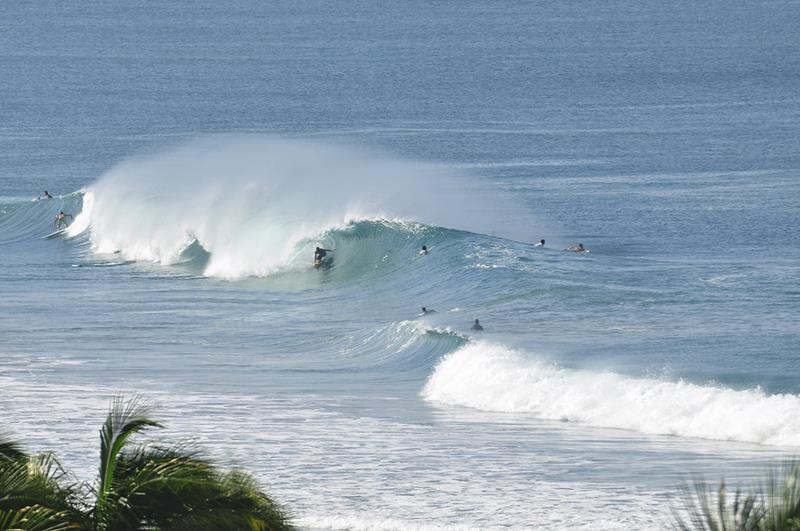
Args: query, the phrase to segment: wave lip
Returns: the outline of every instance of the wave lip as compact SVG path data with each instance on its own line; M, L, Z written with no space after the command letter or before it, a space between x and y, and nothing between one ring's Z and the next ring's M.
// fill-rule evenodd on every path
M521 352L483 342L469 344L442 359L426 383L421 393L426 400L439 404L463 406L488 411L530 414L538 418L574 422L591 426L623 429L649 434L660 434L785 446L800 446L800 396L787 394L766 395L761 389L739 390L716 386L630 377L611 372L595 372L564 369L529 357Z

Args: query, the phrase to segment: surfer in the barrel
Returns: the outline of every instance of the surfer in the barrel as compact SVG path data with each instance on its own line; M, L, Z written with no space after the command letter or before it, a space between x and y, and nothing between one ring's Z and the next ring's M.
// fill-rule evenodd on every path
M320 247L316 247L314 258L314 264L316 268L322 265L324 259L329 252L333 252L333 250L325 249Z
M54 230L57 231L68 227L73 217L72 215L64 212L65 211L60 211L57 215L54 221ZM66 221L68 217L70 221Z

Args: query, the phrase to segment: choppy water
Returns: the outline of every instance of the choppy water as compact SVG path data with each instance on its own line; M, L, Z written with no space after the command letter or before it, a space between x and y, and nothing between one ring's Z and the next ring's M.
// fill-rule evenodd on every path
M668 521L682 484L693 475L751 484L800 445L799 311L800 307L800 126L798 4L787 1L749 4L520 4L406 3L402 5L258 3L143 5L2 5L1 66L7 77L0 103L0 408L4 429L36 450L54 450L82 477L95 469L98 430L111 396L139 392L156 404L168 439L194 439L214 459L251 470L307 529L658 529ZM76 216L66 235L44 240L61 209ZM335 249L332 268L310 267L317 245ZM590 253L563 251L580 241ZM56 197L36 201L45 188ZM477 317L485 330L469 330Z

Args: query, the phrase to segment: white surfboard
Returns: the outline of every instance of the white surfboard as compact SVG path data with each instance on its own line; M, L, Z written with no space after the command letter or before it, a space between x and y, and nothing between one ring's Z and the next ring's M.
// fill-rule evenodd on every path
M42 239L50 239L58 237L64 234L67 230L67 228L63 228L42 237Z

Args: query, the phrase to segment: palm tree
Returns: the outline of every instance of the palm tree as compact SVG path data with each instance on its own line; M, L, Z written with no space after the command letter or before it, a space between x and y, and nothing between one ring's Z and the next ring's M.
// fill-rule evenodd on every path
M113 402L100 434L101 442L99 477L92 486L67 483L67 475L51 454L33 457L25 455L19 446L5 439L0 439L0 529L17 529L29 531L65 531L69 530L124 531L142 530L177 531L187 530L274 531L291 529L287 515L263 492L249 475L238 471L222 473L185 446L132 445L129 440L135 434L160 425L149 418L147 410L136 399L126 402L117 397Z

